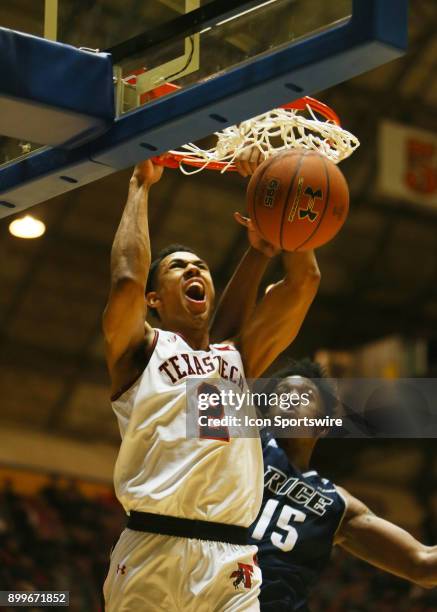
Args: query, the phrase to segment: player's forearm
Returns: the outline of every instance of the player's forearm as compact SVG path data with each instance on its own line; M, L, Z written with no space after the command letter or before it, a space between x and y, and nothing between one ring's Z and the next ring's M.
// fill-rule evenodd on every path
M414 575L411 579L424 588L430 588L437 587L437 546L429 547L431 546L421 546L420 552L418 551L414 565Z
M220 340L236 336L252 313L256 303L260 283L269 262L269 258L253 247L249 247L240 262L224 291L218 305L214 318L211 330L211 337Z
M425 587L437 586L437 547L428 547L423 545L409 533L400 527L375 515L362 503L345 490L340 488L341 493L346 499L347 507L345 516L337 533L336 543L352 554L364 560L381 569Z
M313 250L302 252L283 252L283 262L285 270L284 283L288 287L294 292L297 287L307 287L308 289L317 291L321 276L314 251Z
M122 217L114 239L111 254L111 281L113 286L124 280L128 279L145 286L151 261L151 254L148 223L148 203L149 185L140 179L134 174L130 181L128 197Z
M245 368L246 374L250 379L262 375L277 357L281 353L293 342L300 329L317 292L320 278L320 274L314 254L310 253L284 253L283 257L285 269L285 278L274 285L272 289L267 293L256 307L253 316L243 330L239 338L239 346L245 361Z
M369 542L344 542L340 544L347 551L381 569L417 584L424 588L437 587L437 553L435 547L425 547L407 533L403 531L403 540L395 544L379 539L373 543L371 537Z

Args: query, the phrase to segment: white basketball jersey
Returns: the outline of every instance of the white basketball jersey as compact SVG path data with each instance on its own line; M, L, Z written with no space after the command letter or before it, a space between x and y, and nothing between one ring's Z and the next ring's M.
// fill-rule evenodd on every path
M211 521L248 527L256 518L261 504L263 488L263 462L260 438L232 438L228 441L186 437L186 381L190 378L220 378L243 381L246 390L241 354L231 345L211 345L209 351L193 350L181 336L172 332L155 329L155 344L149 363L137 381L112 404L118 420L122 441L115 468L114 479L116 495L127 512L132 510L199 520Z

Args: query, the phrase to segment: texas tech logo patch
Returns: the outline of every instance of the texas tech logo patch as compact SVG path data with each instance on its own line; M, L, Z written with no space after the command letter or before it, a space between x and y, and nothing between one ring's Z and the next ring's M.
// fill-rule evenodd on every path
M243 588L250 589L252 586L252 576L254 569L252 565L242 563L238 563L238 569L231 573L230 578L233 578L233 585L236 590L242 587Z

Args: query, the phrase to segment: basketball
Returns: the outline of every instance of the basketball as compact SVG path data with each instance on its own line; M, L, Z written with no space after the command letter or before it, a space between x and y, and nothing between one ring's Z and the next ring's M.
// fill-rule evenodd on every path
M277 247L287 251L305 251L324 245L334 237L343 225L347 217L349 208L349 191L347 183L342 173L335 164L318 153L304 150L289 150L269 158L257 168L249 183L247 191L247 204L249 215L258 231L265 240Z

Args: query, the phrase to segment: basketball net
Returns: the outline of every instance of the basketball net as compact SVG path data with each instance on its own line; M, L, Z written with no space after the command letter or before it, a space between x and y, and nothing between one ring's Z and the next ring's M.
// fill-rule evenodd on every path
M209 149L203 149L192 143L181 146L182 150L170 151L171 158L168 164L179 168L184 174L189 175L208 169L218 170L222 172L234 170L236 160L247 157L255 148L266 158L289 149L303 149L315 151L336 164L350 156L360 144L358 139L351 133L341 127L338 117L329 107L314 99L306 97L283 107L278 108L224 129L215 133L217 144Z

